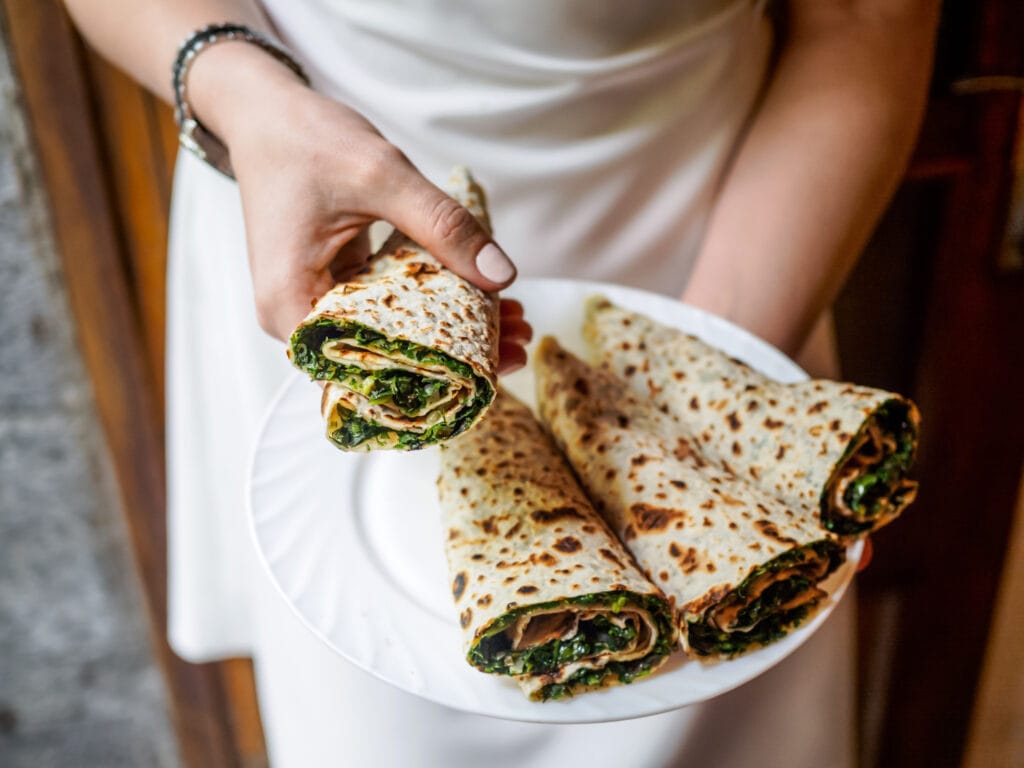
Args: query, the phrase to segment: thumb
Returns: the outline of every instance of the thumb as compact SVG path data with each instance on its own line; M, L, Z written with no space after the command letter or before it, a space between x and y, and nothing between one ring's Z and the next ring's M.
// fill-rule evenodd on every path
M384 217L420 245L451 270L484 290L495 291L506 287L515 279L516 269L511 260L492 239L488 232L468 210L431 183L410 167L408 173L403 175L400 186L389 198Z

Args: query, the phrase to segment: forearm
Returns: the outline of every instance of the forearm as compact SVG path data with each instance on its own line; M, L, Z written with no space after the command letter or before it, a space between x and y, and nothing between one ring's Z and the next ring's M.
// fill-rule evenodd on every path
M798 351L818 316L831 303L872 232L903 173L918 131L926 100L937 14L937 2L877 0L844 3L803 0L791 4L790 26L773 77L721 191L684 300L733 320L790 353Z
M211 23L237 22L266 33L271 30L257 0L63 0L76 25L93 47L145 87L166 101L172 102L171 75L172 65L179 46L190 33ZM196 60L188 79L190 101L198 117L218 135L224 135L232 113L239 113L239 100L255 98L257 93L267 94L268 88L255 87L260 79L268 86L277 80L293 82L294 78L285 67L259 49L241 42L224 42L212 47Z

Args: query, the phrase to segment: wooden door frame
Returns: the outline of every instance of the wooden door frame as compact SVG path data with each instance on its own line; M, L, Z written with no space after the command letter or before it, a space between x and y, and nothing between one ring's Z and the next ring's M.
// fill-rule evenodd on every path
M144 342L144 327L129 272L123 232L112 197L112 184L93 106L94 93L86 79L87 57L61 5L55 0L1 0L2 21L49 200L49 212L66 279L77 343L92 381L94 399L112 459L136 568L143 588L153 648L169 690L169 706L183 761L196 768L240 766L219 665L191 665L172 653L166 639L166 558L163 417L158 374Z
M934 101L910 176L947 183L946 224L928 292L930 310L914 394L929 417L922 464L929 473L960 472L966 479L956 498L936 498L926 483L919 503L902 524L900 537L879 536L878 567L867 570L865 581L893 579L907 594L881 745L881 765L953 765L961 751L1009 526L1024 438L1007 430L979 438L978 425L1021 423L1023 405L996 398L1002 387L1024 388L1024 355L1006 355L1021 324L1024 290L1020 279L998 274L994 261L1009 182L1006 162L1014 137L1004 127L1018 102L1010 95ZM237 766L262 748L259 739L245 741L232 705L246 672L232 675L230 664L190 665L175 657L166 642L165 488L162 403L163 279L167 197L175 147L163 109L85 50L57 0L0 0L0 10L45 182L78 337L116 473L135 561L145 594L153 647L168 685L170 707L184 761L191 766ZM997 45L974 53L971 74L1001 74L1020 69L1020 18L1012 18L1012 0L993 0L983 21ZM942 656L945 680L936 686L928 706L911 705L911 685L929 675L932 658L920 649ZM953 541L962 542L949 566L913 573L882 564L928 562L928 555ZM964 635L942 632L948 617L932 615L935 589L958 601L952 613ZM958 506L970 511L970 517L937 521L917 512ZM127 203L139 208L139 222L124 214ZM954 225L965 216L971 218L967 228Z

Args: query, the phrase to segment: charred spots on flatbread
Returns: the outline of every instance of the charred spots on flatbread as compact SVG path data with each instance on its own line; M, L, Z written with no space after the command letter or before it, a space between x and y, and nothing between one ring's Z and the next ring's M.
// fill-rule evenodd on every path
M771 429L773 430L778 429L784 426L784 422L780 420L776 420L770 417L766 417L763 424L767 429Z
M686 482L682 480L675 479L669 480L669 484L681 490L686 490L688 486Z
M473 616L471 608L467 607L464 611L460 613L460 626L464 629L468 628L472 620L472 616Z
M753 522L754 527L763 535L767 538L786 545L796 545L798 541L790 537L782 535L775 524L768 520L764 519L758 519Z
M583 515L575 507L569 506L563 506L545 510L535 510L530 513L530 517L536 522L542 524L550 524L561 520L572 519L584 519Z
M649 459L647 455L641 453L631 458L631 464L634 466L642 466L646 464Z
M698 452L694 449L689 440L683 437L678 437L673 452L673 456L680 461L684 461L688 459L694 462L698 468L702 468L707 465L705 461Z
M556 541L553 545L554 548L564 553L573 553L578 551L583 547L580 541L574 537L570 536L566 536Z
M741 446L738 441L733 441L731 448L733 455L738 457L743 455L743 451Z
M630 365L625 366L624 371L624 375L627 377L631 377L636 374L637 368L635 365L630 364Z
M480 561L484 559L485 555L481 553L474 553L471 557L472 560L476 561Z
M737 431L741 429L742 423L736 411L732 411L726 417L729 428L733 431Z
M699 566L699 554L697 549L691 546L681 550L679 554L673 555L677 560L679 567L685 574L689 574L695 571Z
M528 595L533 594L539 591L538 587L531 585L524 585L517 588L516 592L517 594Z
M492 596L488 594L482 597L478 598L476 602L479 607L486 607L490 605L492 601Z
M648 532L665 530L674 519L685 518L685 513L677 509L653 506L645 503L636 503L629 507L637 530Z
M625 566L615 553L607 548L600 548L599 552L602 557L620 568L625 568Z
M452 593L455 600L457 603L459 601L464 593L466 585L466 572L459 572L454 578L452 586Z

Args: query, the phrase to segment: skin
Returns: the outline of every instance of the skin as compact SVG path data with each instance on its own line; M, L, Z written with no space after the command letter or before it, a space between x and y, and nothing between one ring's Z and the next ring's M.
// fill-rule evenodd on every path
M792 355L800 351L815 322L832 302L887 204L905 168L923 114L938 14L939 0L789 0L786 33L775 69L723 185L684 300L736 322ZM514 269L492 281L477 270L474 257L491 240L470 215L431 184L359 114L302 86L288 69L248 43L222 43L207 50L194 63L188 82L191 103L200 119L228 145L242 194L259 320L265 330L283 340L306 312L311 298L322 295L337 277L357 267L367 255L365 228L375 218L393 222L455 271L488 291L506 287L514 278ZM257 3L247 0L65 0L81 31L101 52L157 94L170 101L169 69L180 40L204 24L229 19L270 31ZM531 335L518 307L504 310L502 357L507 368L525 363L522 345Z
M374 220L387 220L425 247L446 266L488 292L505 288L515 279L515 269L489 236L470 213L422 176L398 149L386 141L370 123L354 111L309 89L286 67L256 47L242 42L224 42L207 49L194 63L187 80L190 103L199 119L228 145L242 200L258 320L265 331L284 341L309 310L310 302L363 264L369 252L366 229ZM180 42L198 27L229 19L269 33L267 22L254 2L242 0L71 0L66 5L83 33L98 50L162 98L172 101L169 71ZM525 364L524 346L533 334L517 302L502 302L501 370L508 370ZM488 251L491 258L478 264L477 256Z
M724 181L683 300L732 320L793 356L799 353L819 317L833 301L884 210L906 166L923 115L939 11L939 0L788 0L787 23L776 65ZM406 232L457 273L489 291L506 287L516 276L510 262L485 277L475 259L490 238L467 212L428 181L358 113L303 86L285 66L246 43L221 43L198 56L187 81L194 113L227 144L240 186L259 321L268 333L285 340L316 298L367 258L366 225L384 218ZM246 0L64 0L80 29L96 48L154 92L170 102L169 70L179 43L196 28L228 19L269 31L257 4ZM502 302L501 368L508 371L525 363L524 345L533 334L517 303Z
M890 199L904 171L918 133L926 101L939 10L938 0L792 0L788 5L788 28L773 75L721 191L690 281L682 300L730 319L794 357L800 352L816 321L833 302Z

